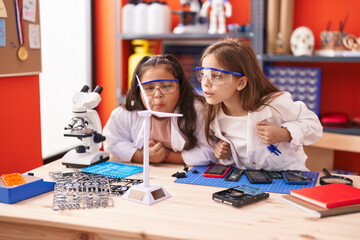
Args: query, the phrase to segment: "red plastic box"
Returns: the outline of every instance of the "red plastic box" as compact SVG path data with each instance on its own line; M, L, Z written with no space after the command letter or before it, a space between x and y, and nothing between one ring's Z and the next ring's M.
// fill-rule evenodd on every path
M321 117L321 119L320 119L323 126L323 127L328 128L347 128L349 124L349 121L347 115L343 113L333 113L331 114L326 114Z

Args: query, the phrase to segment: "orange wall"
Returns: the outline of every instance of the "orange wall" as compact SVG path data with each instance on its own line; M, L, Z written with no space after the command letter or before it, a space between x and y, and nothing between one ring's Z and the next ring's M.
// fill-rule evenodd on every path
M39 75L32 76L8 77L0 78L0 87L1 91L0 98L1 112L0 123L2 136L0 142L1 147L0 174L18 172L22 173L42 165L43 163L41 151L40 106L39 83Z
M331 21L331 26L330 30L335 31L339 31L339 22L344 20L346 15L349 14L349 16L345 26L344 31L357 36L358 38L360 35L360 30L359 25L360 15L359 17L360 9L360 1L356 0L345 0L341 1L337 0L295 0L294 13L294 28L301 26L306 26L310 27L313 32L315 36L316 48L319 48L319 36L320 32L325 30L329 21Z
M320 108L321 114L332 112L344 112L348 114L350 118L360 115L360 96L359 92L360 86L359 75L357 69L360 69L360 63L297 63L297 65L303 65L321 67L322 69L321 103ZM294 28L301 26L306 26L313 30L317 50L319 47L319 38L320 32L325 30L329 21L331 21L331 30L335 31L339 31L339 22L344 20L346 15L349 14L344 31L354 35L360 38L360 30L359 26L360 20L360 1L356 0L347 0L340 4L338 0L300 0L295 1L294 24Z
M95 73L95 80L97 85L101 85L103 87L103 91L101 94L102 100L97 108L103 127L109 118L111 111L115 108L117 103L115 91L116 87L116 50L115 46L116 42L115 19L115 1L94 0L94 19L93 24L95 47L94 54L96 70Z
M360 63L297 63L291 65L321 67L322 71L322 80L320 102L320 114L332 112L343 112L347 114L350 119L360 115L360 74L359 76ZM345 26L344 31L354 35L360 38L360 30L359 26L360 20L360 1L356 0L347 0L343 1L335 0L295 0L294 24L294 28L301 26L307 26L313 31L315 38L315 48L319 49L319 36L321 31L325 30L329 21L331 21L331 31L339 31L339 22L344 20L346 15L349 14L349 16ZM335 151L335 159L334 168L343 170L356 172L360 174L360 154L347 152Z

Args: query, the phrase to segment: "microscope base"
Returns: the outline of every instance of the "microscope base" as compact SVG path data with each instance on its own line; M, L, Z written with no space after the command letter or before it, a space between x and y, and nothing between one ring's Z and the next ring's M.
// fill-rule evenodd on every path
M100 151L92 152L81 153L77 153L75 149L73 149L66 153L62 159L62 164L67 166L65 167L82 168L87 167L91 165L103 162L109 160L109 154L105 152Z

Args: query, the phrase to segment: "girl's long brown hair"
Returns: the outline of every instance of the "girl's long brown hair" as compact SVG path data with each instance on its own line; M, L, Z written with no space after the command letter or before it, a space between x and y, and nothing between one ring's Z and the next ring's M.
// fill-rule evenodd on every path
M213 44L206 48L203 53L201 59L201 64L205 57L211 54L216 58L221 67L225 70L243 73L247 79L247 85L240 93L239 99L243 104L243 109L249 112L253 112L259 110L273 100L277 95L281 93L277 87L269 81L269 80L265 75L259 65L255 54L249 43L241 39L237 38L228 37ZM210 135L210 125L222 105L222 103L215 105L206 104L205 134L208 141L214 137Z
M183 117L178 118L177 123L180 131L187 139L184 149L187 150L191 149L197 145L197 139L194 134L196 127L196 116L197 114L194 105L194 101L199 99L203 104L204 99L197 94L186 78L182 68L178 60L173 56L168 54L166 55L156 55L151 57L147 56L141 59L134 72L131 83L131 87L127 94L125 102L125 107L128 111L139 110L144 110L146 109L141 100L140 89L137 85L136 74L141 79L142 75L148 70L159 65L164 65L165 67L175 78L180 80L179 84L180 86L180 96L177 105L180 109L180 113L182 113Z

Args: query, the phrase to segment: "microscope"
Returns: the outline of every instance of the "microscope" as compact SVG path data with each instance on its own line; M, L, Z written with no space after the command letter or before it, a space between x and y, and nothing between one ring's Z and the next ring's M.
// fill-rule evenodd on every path
M73 108L73 116L71 120L65 128L65 132L64 136L69 137L75 137L82 141L83 144L76 147L65 154L62 159L62 164L68 167L83 168L98 163L107 161L109 158L109 154L98 149L100 149L105 138L102 134L101 122L97 111L93 109L100 103L101 99L100 94L103 90L101 86L96 86L93 92L88 92L90 88L86 85L84 85L80 92L75 93L72 99L74 105Z

